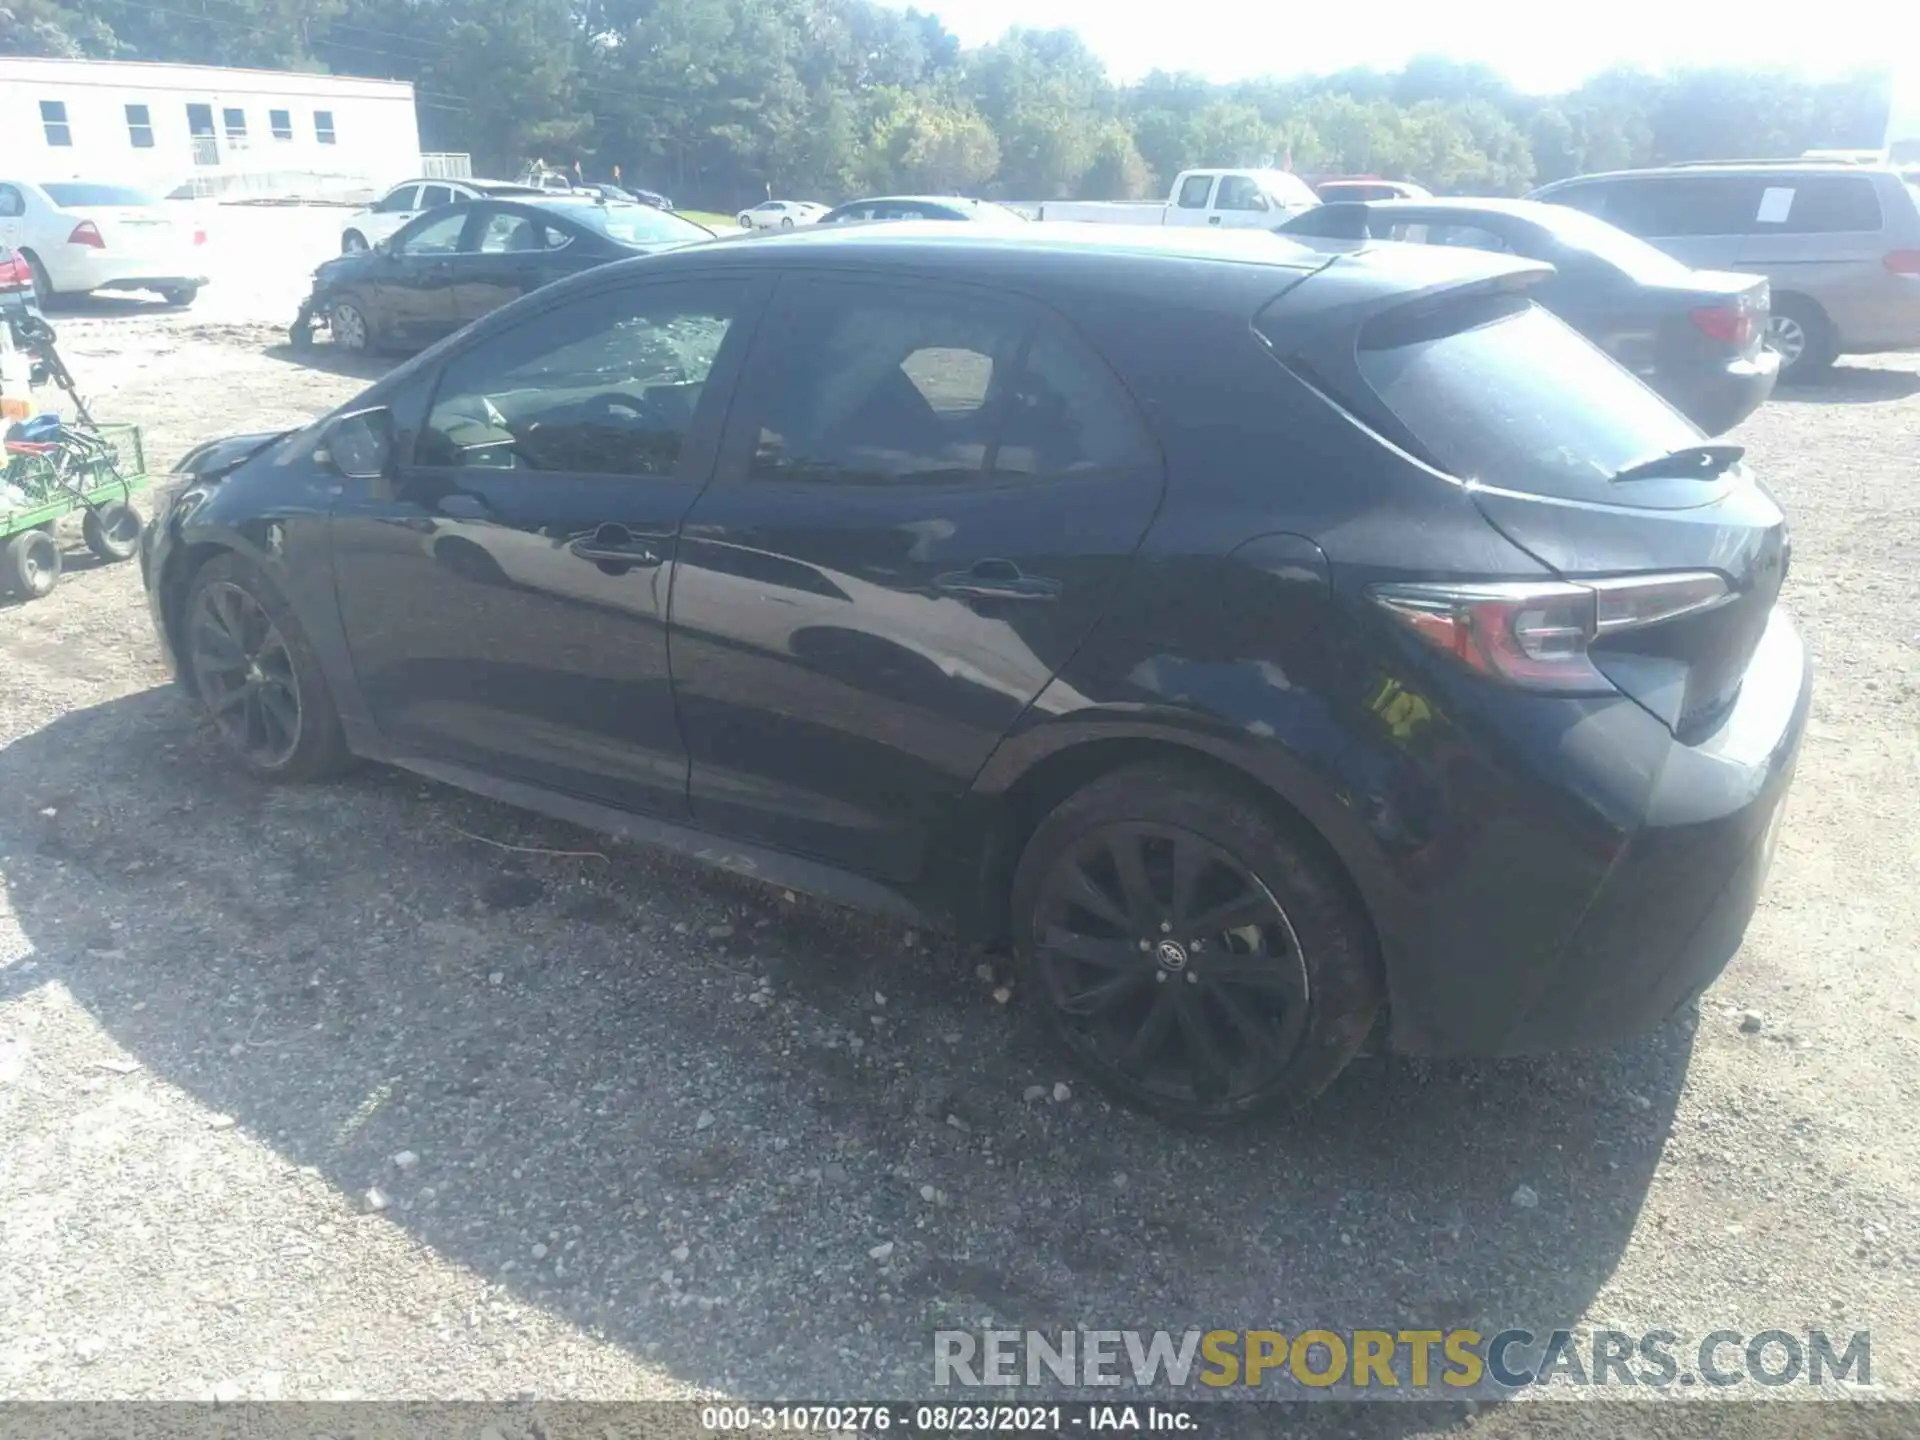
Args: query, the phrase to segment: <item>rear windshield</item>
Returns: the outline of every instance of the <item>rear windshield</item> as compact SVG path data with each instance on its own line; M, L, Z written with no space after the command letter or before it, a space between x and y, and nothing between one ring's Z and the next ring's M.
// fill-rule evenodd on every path
M155 194L129 187L101 184L77 183L48 183L41 187L58 206L143 207L159 204L159 199Z
M575 222L623 244L647 245L671 242L680 243L710 238L713 232L674 214L641 204L566 204L547 207Z
M1607 499L1610 477L1630 466L1701 442L1701 433L1646 387L1558 318L1522 299L1498 302L1481 323L1440 333L1363 333L1358 363L1366 382L1441 468L1463 479L1522 493L1581 500Z
M1550 231L1561 241L1573 249L1586 252L1612 265L1635 281L1654 284L1686 284L1693 274L1688 267L1665 252L1613 225L1581 210L1560 205L1550 221Z

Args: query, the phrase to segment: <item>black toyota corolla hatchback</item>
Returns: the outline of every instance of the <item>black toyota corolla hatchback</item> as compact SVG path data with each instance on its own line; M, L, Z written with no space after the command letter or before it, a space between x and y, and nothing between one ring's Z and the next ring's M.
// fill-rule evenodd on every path
M265 779L313 780L359 755L825 897L1012 942L1045 1022L1100 1082L1175 1119L1219 1121L1322 1088L1372 1032L1404 1053L1499 1055L1613 1041L1656 1025L1706 986L1739 946L1767 869L1810 698L1809 661L1778 596L1790 553L1781 509L1745 465L1528 297L1546 268L1478 251L1386 246L1328 257L1264 233L906 226L812 230L625 261L542 290L452 337L303 432L217 441L186 457L142 548L153 613L178 675L241 762Z

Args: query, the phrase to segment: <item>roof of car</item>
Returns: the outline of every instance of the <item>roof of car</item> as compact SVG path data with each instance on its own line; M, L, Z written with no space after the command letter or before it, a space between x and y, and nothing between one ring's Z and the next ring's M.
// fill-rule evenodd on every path
M844 208L857 205L914 203L919 204L936 204L956 208L977 207L983 205L995 205L995 202L983 201L976 198L950 195L927 195L905 194L870 196L848 201L834 208Z
M1126 226L1053 222L1007 229L962 227L936 222L903 221L888 225L797 229L756 239L753 249L761 254L780 253L832 261L859 257L861 263L897 263L905 268L918 264L964 264L968 255L1088 256L1093 255L1156 257L1169 260L1218 261L1312 269L1325 260L1290 240L1258 229L1219 230L1183 227Z
M1540 201L1502 197L1450 197L1399 197L1384 199L1327 202L1334 205L1363 207L1370 212L1391 213L1415 211L1456 210L1464 212L1500 214L1549 224L1563 216L1565 208Z
M1899 177L1892 166L1815 160L1797 160L1786 162L1751 162L1695 163L1666 167L1646 167L1574 176L1539 187L1533 194L1543 193L1579 182L1648 178L1685 178L1720 175L1763 176L1772 179L1783 177L1823 177L1884 174Z

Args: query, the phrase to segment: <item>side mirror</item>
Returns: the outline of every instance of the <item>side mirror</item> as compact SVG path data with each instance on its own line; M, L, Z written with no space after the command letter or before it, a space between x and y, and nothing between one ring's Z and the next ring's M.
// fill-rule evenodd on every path
M340 416L330 423L322 437L319 457L345 479L373 481L386 479L390 473L395 451L392 417L385 407L377 407Z

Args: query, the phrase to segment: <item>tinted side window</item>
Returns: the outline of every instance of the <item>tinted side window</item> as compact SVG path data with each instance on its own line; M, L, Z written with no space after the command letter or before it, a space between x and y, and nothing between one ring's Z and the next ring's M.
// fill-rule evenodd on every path
M452 202L454 195L451 187L444 185L423 186L420 203L421 210L432 209Z
M1127 395L1074 335L1017 301L961 292L911 290L879 285L821 283L807 292L785 324L778 364L769 367L757 400L759 428L752 477L762 481L809 481L859 485L970 481L1013 476L1046 477L1103 467L1152 462L1153 453Z
M396 213L410 213L418 208L414 202L418 197L420 186L404 186L397 189L371 207L375 213L391 214Z
M632 289L583 298L478 345L448 362L417 445L415 463L430 466L463 466L581 474L656 476L674 474L708 375L748 296L747 282L699 281Z
M496 212L489 215L483 223L476 248L480 253L516 253L536 251L549 248L548 227L536 220L513 212Z
M1194 175L1188 177L1182 184L1177 202L1180 208L1195 209L1206 209L1213 184L1214 177L1210 175Z
M14 218L24 215L25 207L22 192L12 185L0 185L0 218Z
M1614 182L1607 186L1606 208L1597 213L1620 228L1644 238L1746 234L1752 231L1765 183L1758 177L1723 175L1678 175Z
M395 242L394 249L396 253L414 256L452 254L458 250L460 238L468 219L468 212L463 211L452 214L440 216L412 226Z
M1883 213L1871 179L1864 176L1797 177L1767 188L1760 201L1755 229L1758 233L1820 233L1877 232L1883 227Z

